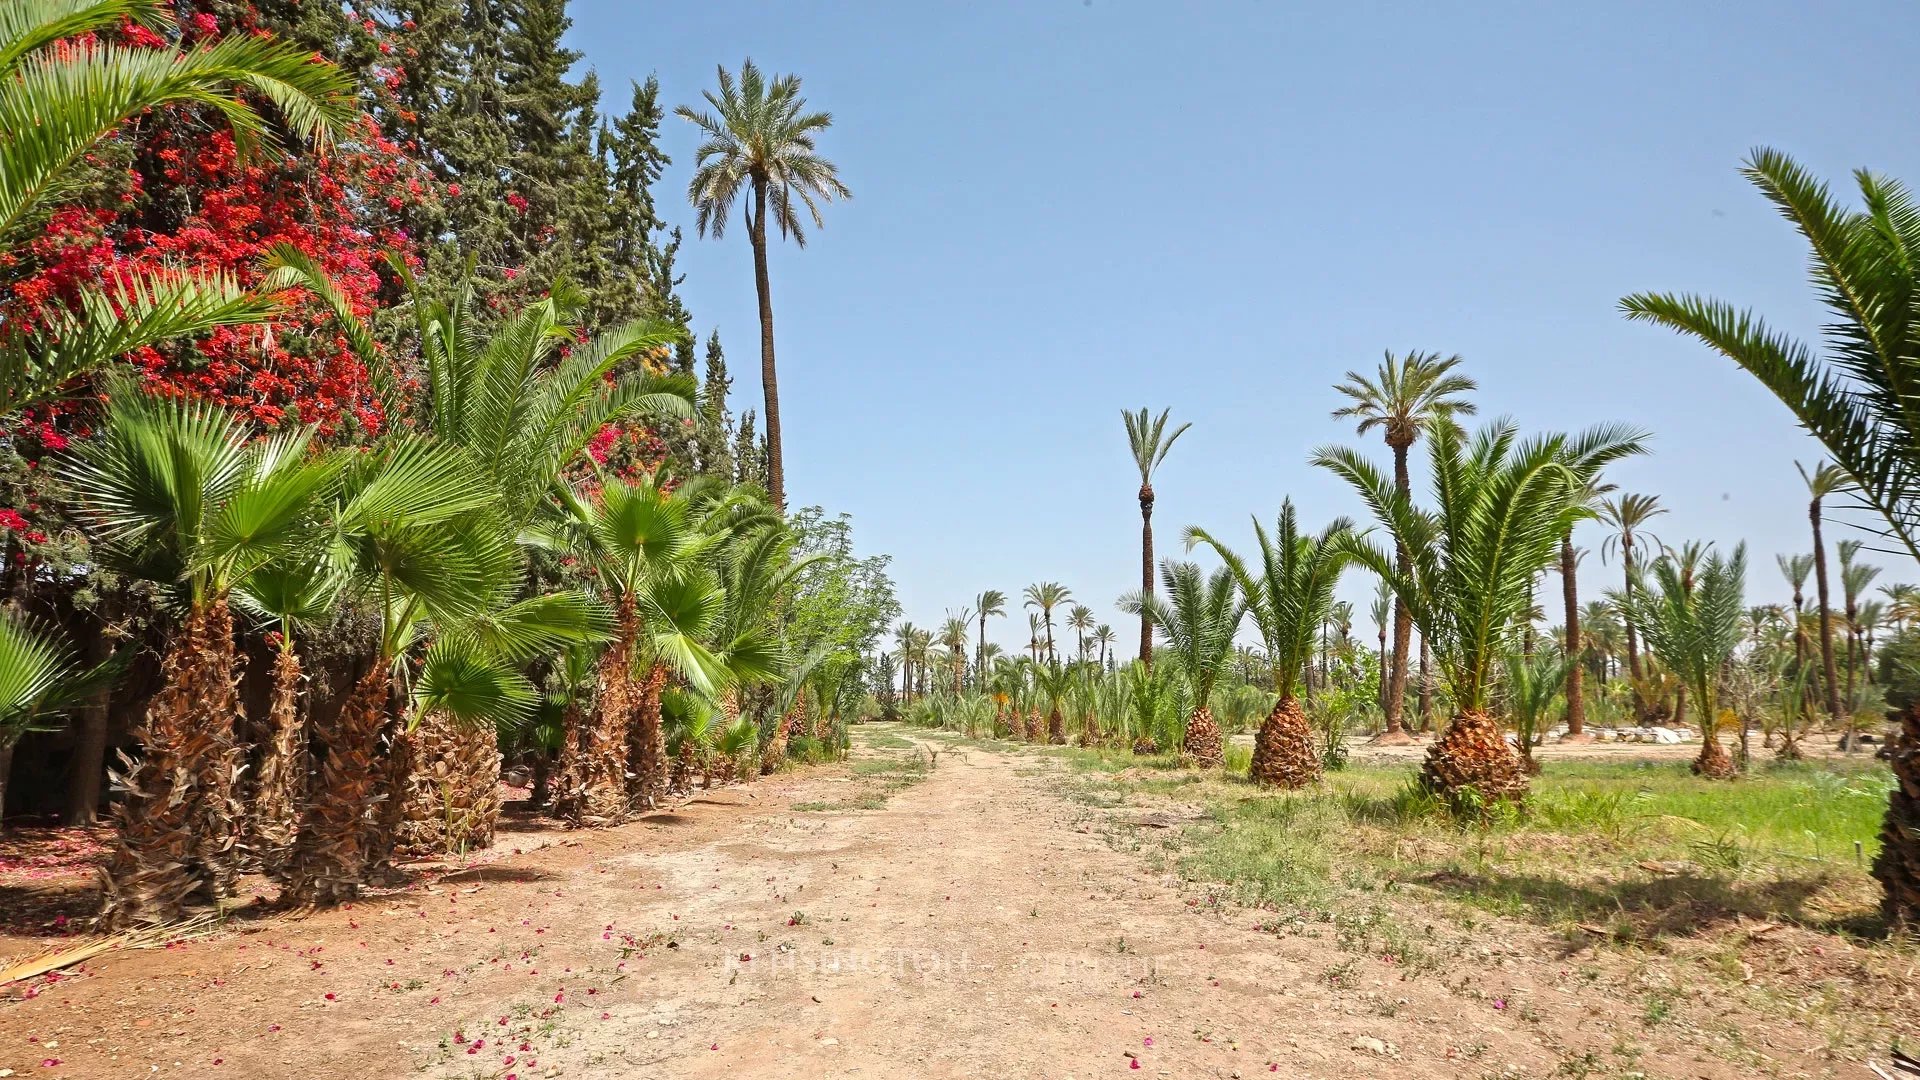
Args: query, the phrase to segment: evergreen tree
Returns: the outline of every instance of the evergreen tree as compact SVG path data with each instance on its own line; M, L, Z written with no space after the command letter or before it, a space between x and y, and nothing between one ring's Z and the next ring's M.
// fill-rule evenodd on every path
M698 395L694 438L696 467L701 474L730 479L735 475L732 442L734 431L728 401L732 381L728 374L724 354L716 329L707 341L704 375Z
M755 432L756 414L752 409L741 416L732 451L735 483L748 484L764 487L767 482L767 467L766 442Z

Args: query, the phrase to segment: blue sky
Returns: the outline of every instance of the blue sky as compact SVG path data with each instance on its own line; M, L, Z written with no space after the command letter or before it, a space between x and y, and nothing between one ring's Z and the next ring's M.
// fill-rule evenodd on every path
M1818 452L1754 380L1701 347L1617 316L1617 298L1640 289L1704 291L1806 334L1820 325L1797 238L1736 172L1749 147L1777 145L1842 187L1860 165L1920 183L1911 56L1920 10L1909 2L1535 5L1364 4L1069 2L642 5L578 0L571 40L622 104L627 79L658 74L668 103L696 102L720 62L802 74L808 98L836 118L821 144L856 194L803 249L776 249L772 269L791 501L852 513L862 547L891 553L907 616L927 626L983 589L1058 579L1129 639L1112 601L1138 578L1137 482L1118 415L1124 407L1165 406L1193 425L1158 476L1157 538L1168 554L1189 522L1250 541L1249 513L1269 520L1288 494L1311 523L1362 508L1335 479L1306 465L1312 447L1356 437L1329 416L1343 371L1374 368L1384 349L1458 352L1478 382L1482 417L1510 414L1531 431L1625 421L1653 431L1655 454L1614 470L1618 484L1663 498L1662 539L1750 543L1752 600L1786 599L1772 556L1809 545L1796 461ZM701 334L718 327L736 377L736 410L759 404L752 261L743 232L697 241L683 199L694 143L691 125L669 117L663 203L688 229L685 296ZM992 631L1011 650L1026 640L1018 611ZM1373 585L1356 571L1343 591L1363 614ZM1886 580L1920 577L1889 555ZM1587 581L1618 576L1591 556Z

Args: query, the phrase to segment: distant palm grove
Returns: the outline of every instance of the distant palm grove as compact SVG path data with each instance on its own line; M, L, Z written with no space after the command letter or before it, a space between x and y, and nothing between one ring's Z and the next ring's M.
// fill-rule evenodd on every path
M1920 923L1920 592L1876 559L1920 557L1920 211L1899 183L1862 172L1856 210L1779 152L1754 151L1744 172L1805 240L1829 325L1815 347L1717 299L1647 292L1621 300L1622 315L1692 337L1758 378L1827 449L1792 479L1806 549L1761 566L1745 550L1664 534L1660 495L1619 489L1614 466L1652 451L1651 434L1606 421L1565 433L1477 415L1472 361L1443 352L1401 351L1327 379L1325 412L1353 426L1354 443L1297 449L1351 493L1350 517L1308 522L1282 491L1217 521L1155 521L1161 466L1200 441L1169 409L1127 411L1114 435L1114 499L1136 498L1142 525L1138 587L1117 598L1076 595L1071 566L983 589L923 624L903 619L885 556L860 552L848 517L806 503L783 447L780 381L818 377L817 357L777 357L768 244L805 241L852 192L831 159L832 116L809 105L797 76L721 66L701 103L669 108L651 80L607 107L596 76L573 77L564 0L355 6L280 0L182 5L151 0L13 0L0 7L0 544L0 808L18 818L112 825L99 887L102 928L161 926L237 901L245 875L274 883L267 905L336 905L401 879L405 862L492 845L509 798L571 827L613 827L692 792L846 754L850 723L897 719L977 737L1079 745L1246 776L1262 798L1286 799L1343 767L1355 738L1424 748L1406 797L1451 822L1523 814L1546 745L1627 739L1686 741L1700 785L1738 783L1765 763L1822 751L1886 757L1894 779L1873 865L1890 927ZM742 231L752 254L762 400L736 416L721 337L683 303L676 260L686 216L700 239ZM700 139L684 201L661 192L660 125L684 122ZM1338 600L1343 579L1371 589L1367 611Z

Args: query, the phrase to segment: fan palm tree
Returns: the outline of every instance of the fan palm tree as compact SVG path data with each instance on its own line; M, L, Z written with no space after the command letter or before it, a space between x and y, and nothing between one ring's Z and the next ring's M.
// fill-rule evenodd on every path
M1075 631L1077 639L1076 663L1084 664L1087 659L1086 655L1088 635L1095 625L1094 615L1091 609L1081 604L1075 604L1070 607L1065 621L1067 626Z
M1191 427L1191 423L1182 423L1169 434L1165 429L1171 409L1165 409L1156 417L1151 417L1148 409L1143 407L1136 412L1123 412L1123 419L1131 451L1141 478L1138 496L1142 519L1141 594L1148 595L1154 591L1154 563L1152 517L1155 495L1151 480L1177 439ZM1140 661L1151 667L1153 658L1153 613L1151 607L1142 606L1140 613Z
M29 731L41 730L62 713L75 706L100 685L110 670L105 667L84 671L65 642L56 632L14 616L0 617L0 821L3 817L7 780L10 773L13 753L20 737Z
M1535 576L1551 561L1568 526L1582 510L1582 491L1606 465L1643 449L1639 434L1619 427L1600 427L1575 436L1552 435L1521 441L1512 423L1500 420L1469 438L1451 425L1437 425L1429 441L1437 510L1425 512L1363 456L1347 448L1323 448L1313 459L1352 484L1397 543L1392 555L1364 538L1347 536L1338 548L1389 582L1433 649L1454 701L1455 717L1428 753L1422 783L1458 802L1470 787L1482 803L1524 796L1527 781L1487 710L1489 684L1506 633L1528 609ZM1399 549L1409 554L1412 572L1401 570Z
M163 684L134 735L141 757L120 779L128 793L117 809L117 840L106 867L104 922L110 927L176 920L190 898L218 899L229 891L236 869L234 783L242 764L234 733L241 710L229 595L249 574L279 559L293 559L319 541L318 506L339 475L338 460L308 455L309 432L300 429L255 442L251 431L214 406L149 396L120 384L109 397L105 429L60 467L80 520L104 565L173 589L185 610L162 659Z
M1920 553L1920 460L1912 449L1920 440L1920 418L1910 406L1920 386L1920 324L1909 316L1920 279L1912 254L1920 248L1920 206L1904 184L1864 170L1855 173L1864 208L1845 208L1834 199L1828 187L1784 154L1761 148L1749 155L1743 172L1809 243L1812 285L1832 315L1825 323L1825 354L1724 303L1699 297L1641 293L1622 299L1626 316L1666 326L1703 342L1757 377L1825 447L1842 471L1858 485L1859 499L1885 519L1888 535L1912 553ZM1920 924L1920 709L1901 709L1902 738L1891 756L1896 777L1873 871L1886 889L1884 907L1889 923Z
M702 134L688 191L700 235L723 236L735 201L746 192L743 219L753 251L760 324L769 492L777 509L786 507L784 460L768 261L768 212L782 235L804 248L807 238L800 211L803 207L816 229L824 226L818 204L851 197L851 192L839 178L836 166L817 152L816 137L833 123L830 113L809 111L797 75L765 76L749 58L737 79L723 67L718 70L719 91L703 93L712 113L681 105L676 114L696 125Z
M978 614L979 628L976 669L980 685L984 687L988 675L986 622L989 617L1005 617L1007 597L1001 590L989 589L977 594L975 606Z
M224 121L242 151L250 151L279 130L322 145L355 116L351 79L334 65L314 62L312 51L263 36L234 34L184 50L124 46L100 39L76 48L71 39L113 31L130 22L158 29L170 24L169 5L156 0L17 0L0 8L0 128L9 134L0 144L0 255L33 238L49 209L78 192L88 173L78 164L95 145L137 116L168 105L199 106ZM281 310L268 294L241 290L229 276L168 273L121 278L84 289L65 307L51 309L32 325L15 320L0 328L0 416L58 396L76 376L117 356L221 326L265 321ZM235 90L242 87L274 106L270 121Z
M1224 566L1205 578L1196 564L1166 560L1161 567L1161 581L1167 595L1164 600L1154 593L1130 592L1121 598L1120 607L1130 613L1147 609L1193 697L1183 748L1203 769L1224 764L1224 740L1209 708L1209 698L1220 674L1230 665L1234 652L1234 638L1245 609L1234 574Z
M1047 660L1050 664L1058 664L1053 635L1053 615L1055 608L1071 600L1071 591L1057 582L1041 582L1027 587L1024 594L1024 607L1037 610L1045 630L1044 646Z
M1274 533L1270 536L1256 518L1253 525L1261 559L1257 576L1247 562L1201 528L1187 530L1187 544L1205 543L1218 554L1239 590L1242 605L1253 618L1265 645L1278 698L1257 733L1250 774L1258 782L1288 788L1302 787L1318 778L1322 767L1314 751L1312 732L1296 695L1297 684L1311 654L1315 629L1328 617L1334 605L1333 593L1348 559L1340 548L1354 527L1349 519L1338 518L1315 536L1301 532L1291 499L1283 501Z
M1734 762L1718 739L1720 675L1741 642L1744 601L1745 547L1740 544L1729 559L1710 553L1693 565L1673 555L1663 556L1651 565L1652 589L1637 589L1631 601L1622 596L1624 608L1655 656L1683 682L1699 713L1703 747L1692 766L1695 773L1712 778L1730 778L1735 772Z
M1407 453L1420 436L1454 423L1456 417L1474 414L1476 407L1466 396L1478 388L1473 379L1454 370L1464 361L1459 355L1448 356L1418 351L1398 357L1388 350L1374 378L1352 370L1335 389L1352 403L1331 413L1334 419L1355 419L1360 436L1379 428L1393 456L1395 486L1403 498L1412 498ZM1395 601L1394 632L1384 730L1377 741L1391 745L1411 742L1402 718L1413 622L1404 600ZM1402 577L1412 572L1411 553L1397 548L1396 559Z

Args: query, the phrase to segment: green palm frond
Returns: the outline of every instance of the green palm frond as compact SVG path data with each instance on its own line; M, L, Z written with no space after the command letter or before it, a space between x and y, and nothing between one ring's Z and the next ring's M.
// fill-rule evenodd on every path
M1166 597L1134 591L1121 597L1120 608L1130 614L1148 613L1172 660L1180 670L1192 692L1196 708L1205 706L1220 674L1229 666L1234 650L1234 639L1245 610L1233 571L1223 567L1205 577L1197 564L1164 560L1159 574Z
M1316 632L1333 608L1335 587L1350 557L1341 546L1354 529L1351 520L1339 517L1316 536L1301 532L1291 499L1284 501L1271 539L1256 517L1253 522L1261 560L1257 576L1242 558L1198 526L1187 529L1187 546L1204 543L1217 553L1239 588L1243 603L1262 635L1279 694L1289 698L1313 651Z
M42 728L46 721L78 703L95 689L111 671L106 667L83 673L76 662L72 652L57 631L17 617L5 616L0 617L0 747L10 746L25 732Z
M698 127L702 134L688 191L700 235L723 236L734 204L746 188L763 186L769 210L782 234L804 247L806 236L798 210L805 208L816 228L824 224L818 204L852 197L833 163L818 154L814 137L833 123L829 113L808 111L797 75L766 76L749 58L737 78L723 67L718 70L719 90L704 93L711 112L680 106L675 113ZM753 220L750 205L748 227L758 232L766 222Z
M1711 732L1718 715L1718 689L1721 673L1741 643L1745 609L1744 580L1746 557L1743 543L1728 557L1707 553L1689 561L1670 554L1635 572L1639 580L1630 595L1616 594L1612 597L1654 655L1683 682L1697 704L1704 729Z
M1191 422L1181 424L1168 435L1165 429L1171 409L1165 409L1156 417L1151 416L1147 408L1143 407L1136 412L1122 412L1130 449L1140 473L1143 486L1148 484L1177 439L1191 427Z
M531 682L512 665L471 639L452 637L439 639L427 648L412 693L416 719L441 710L462 727L481 729L513 725L525 719L533 710L539 697Z

